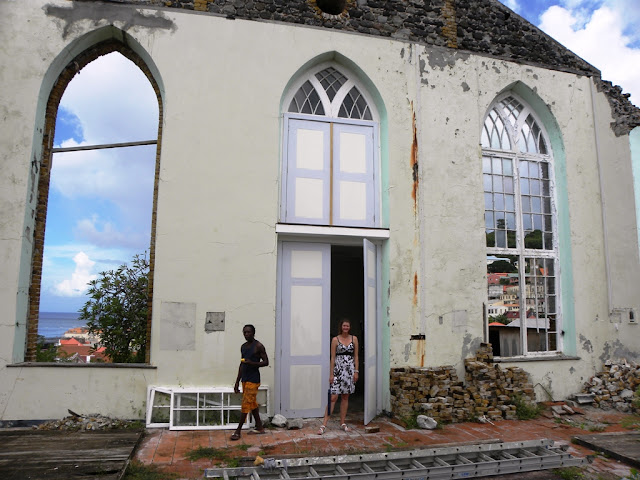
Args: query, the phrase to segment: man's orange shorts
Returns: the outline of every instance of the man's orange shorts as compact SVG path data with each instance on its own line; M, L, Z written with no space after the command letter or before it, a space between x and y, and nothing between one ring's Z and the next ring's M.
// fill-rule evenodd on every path
M258 389L260 385L259 383L247 382L243 382L242 385L243 397L242 395L241 412L244 413L249 413L257 408L258 408L257 397Z

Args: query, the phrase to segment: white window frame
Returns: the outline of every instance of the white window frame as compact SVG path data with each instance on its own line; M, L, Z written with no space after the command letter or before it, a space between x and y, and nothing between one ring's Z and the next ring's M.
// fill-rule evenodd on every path
M194 387L190 388L149 386L147 396L146 427L151 428L169 428L169 430L203 430L234 429L238 428L238 422L221 421L218 425L207 424L199 425L200 413L207 412L218 415L223 419L228 419L231 413L240 414L241 406L240 401L232 401L232 398L239 400L242 394L237 394L231 387ZM269 413L269 387L265 385L260 385L258 394L259 408L262 413ZM181 412L195 412L196 425L182 425L178 424ZM208 406L201 406L200 397L202 395L220 395L220 404ZM169 422L161 423L152 421L154 413L158 409L169 409ZM154 405L156 393L169 395L170 399L169 405ZM195 405L182 406L181 401L183 395L195 397ZM246 424L248 428L252 427L255 423L248 414ZM264 401L260 402L263 397Z
M483 119L481 128L484 129L486 118L502 100L508 97L513 97L524 107L518 118L515 126L501 116L511 142L511 150L504 150L482 147L482 157L510 159L512 161L515 204L516 230L516 248L486 247L486 256L503 255L518 256L518 263L519 285L518 285L520 322L519 335L521 354L505 358L554 357L562 354L563 349L562 326L562 298L560 274L557 203L555 183L555 174L554 163L549 138L543 124L532 108L521 98L512 92L508 92L497 97L491 105ZM556 349L543 351L528 351L527 336L528 325L527 321L525 269L526 259L552 259L554 263L555 291L556 305L555 309L556 319ZM533 249L525 247L525 243L523 223L522 194L520 188L519 162L525 160L548 163L553 241L551 249ZM547 149L547 154L534 154L518 151L518 144L520 129L530 114L540 129ZM487 309L490 308L487 283Z

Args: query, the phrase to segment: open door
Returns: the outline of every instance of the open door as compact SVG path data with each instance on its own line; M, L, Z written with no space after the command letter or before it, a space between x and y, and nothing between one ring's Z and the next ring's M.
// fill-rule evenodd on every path
M329 383L329 344L326 339L329 337L331 248L329 244L284 242L283 250L281 302L280 365L280 413L286 417L295 418L324 416L327 400L327 390Z
M364 404L364 425L368 424L379 412L378 403L377 373L378 351L378 318L377 271L377 261L376 246L365 238L363 240L364 286L364 330L365 340L364 359L365 379Z

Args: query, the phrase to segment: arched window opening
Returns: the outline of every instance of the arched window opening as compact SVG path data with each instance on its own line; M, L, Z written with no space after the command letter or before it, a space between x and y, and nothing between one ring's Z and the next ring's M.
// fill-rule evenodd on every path
M88 282L97 278L100 272L116 270L123 264L130 264L137 254L152 260L157 162L159 154L157 146L159 123L159 90L144 63L133 53L116 43L105 43L97 46L76 58L63 72L50 96L45 123L47 136L55 138L49 148L45 137L45 151L39 186L39 215L36 219L36 247L34 254L26 360L36 361L34 334L49 341L58 341L69 328L83 326L77 318L78 311L88 300ZM90 349L101 339L76 330L64 336L76 337L82 345L74 344L59 355L80 363L110 360ZM149 270L148 317L146 324L137 326L143 337L142 346L147 361L153 269L152 262Z
M377 126L375 114L363 88L355 83L354 78L340 66L324 65L309 71L291 95L285 120L285 155L283 166L281 220L285 223L371 227L379 226L379 174L377 160Z
M560 316L558 296L558 255L552 161L545 133L534 112L522 101L511 94L497 100L485 118L481 136L483 155L483 172L487 258L488 302L489 320L490 337L501 344L494 346L494 351L504 356L514 356L545 352L556 352L560 350Z

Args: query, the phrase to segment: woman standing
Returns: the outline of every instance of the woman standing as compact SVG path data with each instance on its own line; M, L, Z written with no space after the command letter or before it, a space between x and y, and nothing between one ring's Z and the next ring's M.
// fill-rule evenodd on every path
M338 335L332 339L331 344L330 367L330 405L328 405L323 422L318 432L319 436L324 433L330 414L332 413L339 395L341 396L340 413L341 428L346 432L350 432L350 428L346 425L346 416L348 407L349 395L355 392L355 384L358 380L359 370L358 371L359 361L359 346L357 337L350 334L351 326L351 322L347 319L343 319L340 324L340 331Z

